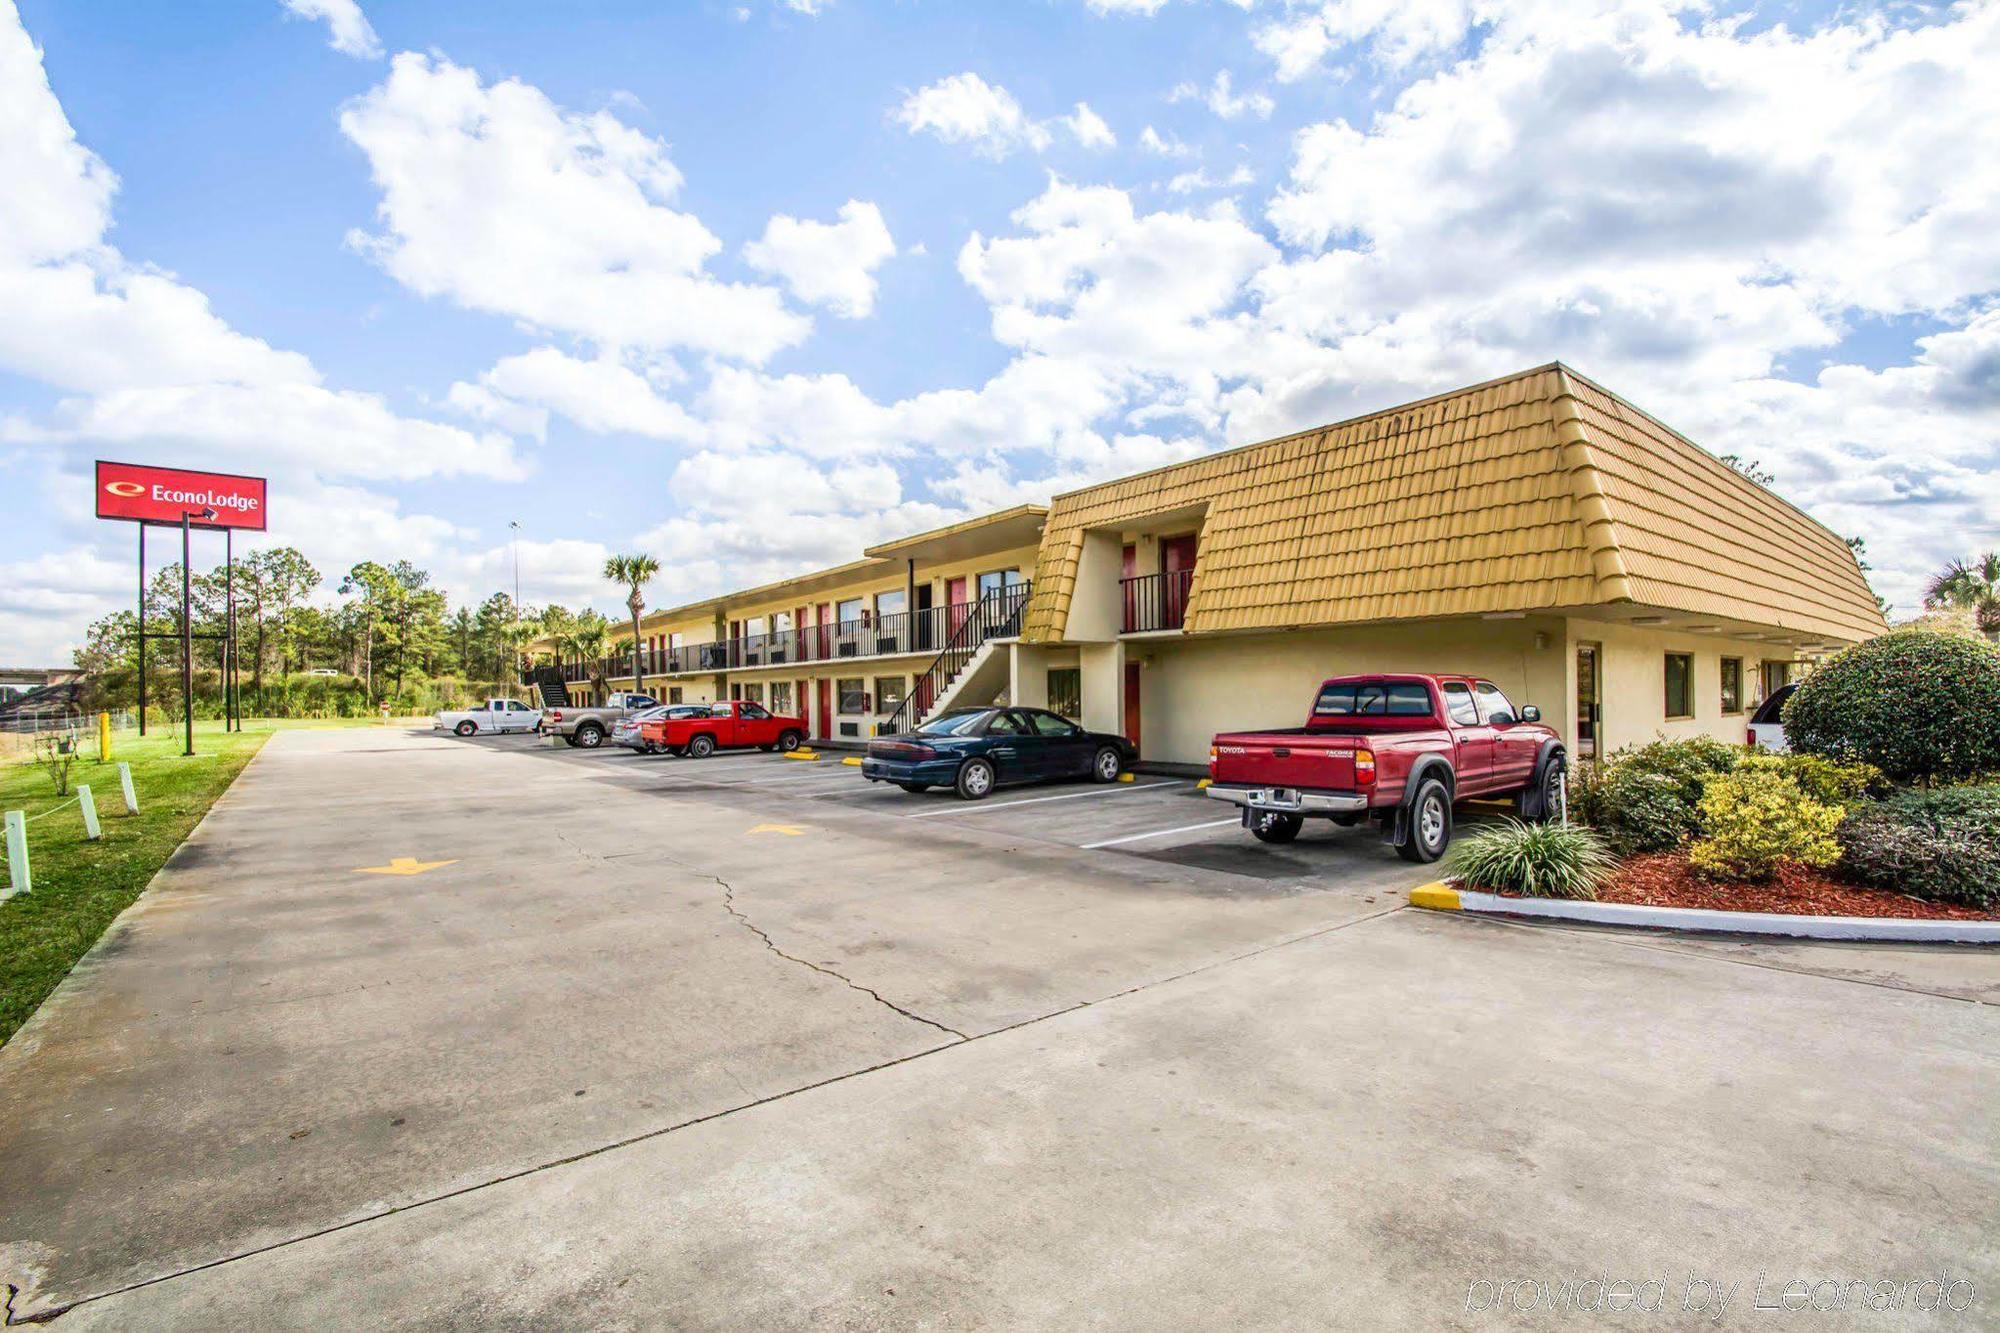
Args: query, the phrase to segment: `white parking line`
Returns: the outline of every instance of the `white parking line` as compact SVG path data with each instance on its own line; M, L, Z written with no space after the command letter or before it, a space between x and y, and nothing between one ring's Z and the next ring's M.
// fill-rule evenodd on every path
M1094 790L1006 802L995 805L981 804L957 804L946 808L905 815L904 818L923 818L954 814L973 815L1031 804L1119 794L1183 785L1172 781L1155 783L1106 786Z
M1141 833L1079 845L1081 849L1098 849L1153 838L1241 823L1239 818L1231 818Z

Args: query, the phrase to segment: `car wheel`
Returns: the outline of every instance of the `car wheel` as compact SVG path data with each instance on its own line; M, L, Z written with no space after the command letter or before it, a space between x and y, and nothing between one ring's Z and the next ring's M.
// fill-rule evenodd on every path
M1431 777L1421 784L1410 806L1403 838L1396 848L1406 861L1422 864L1433 862L1441 856L1450 840L1452 829L1452 810L1449 794L1442 782Z
M780 735L776 747L782 752L789 752L799 749L802 743L802 736L797 731L787 730Z
M459 737L469 737L475 734L477 728L475 723L470 720L465 720L457 724L454 730Z
M1091 773L1092 778L1099 783L1107 783L1116 781L1123 771L1123 762L1121 754L1115 747L1106 746L1099 749L1093 759Z
M686 747L686 752L690 757L701 759L709 757L716 749L715 739L711 736L704 734L693 737Z
M966 800L980 800L989 795L994 787L995 773L991 763L983 759L974 758L968 760L961 766L954 785L959 797Z
M605 736L602 728L592 723L586 723L578 728L576 735L578 745L583 748L597 748L602 742Z
M1521 818L1548 821L1558 818L1562 805L1563 779L1566 768L1565 758L1558 753L1549 759L1539 784L1522 791L1518 799L1517 811Z
M1262 842L1277 844L1288 843L1294 840L1302 830L1304 821L1302 816L1282 813L1259 813L1252 816L1251 830L1254 836Z
M896 785L906 792L915 794L927 792L932 784L920 782L898 782Z

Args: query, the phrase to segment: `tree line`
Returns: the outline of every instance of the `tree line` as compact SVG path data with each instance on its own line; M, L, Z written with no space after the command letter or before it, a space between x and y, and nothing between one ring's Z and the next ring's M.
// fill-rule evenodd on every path
M548 638L565 659L595 661L611 650L611 622L594 610L575 611L558 604L517 607L509 594L496 591L475 604L453 605L428 572L409 561L358 563L332 581L294 547L254 551L233 565L193 573L189 580L192 630L196 636L224 634L233 584L239 685L245 713L273 716L359 716L388 704L398 713L424 713L519 689L525 644ZM131 709L137 705L138 614L135 606L95 621L74 658L90 687L93 708ZM154 573L147 591L147 648L148 703L167 716L180 716L181 567L177 562ZM193 644L196 717L220 716L223 643L219 637L196 637Z

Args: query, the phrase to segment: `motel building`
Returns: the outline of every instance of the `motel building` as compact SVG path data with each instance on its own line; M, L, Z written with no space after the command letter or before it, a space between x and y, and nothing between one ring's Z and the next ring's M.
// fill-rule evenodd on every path
M908 728L949 707L1007 702L1044 707L1135 740L1148 764L1202 764L1216 731L1301 724L1316 685L1328 675L1373 671L1461 672L1490 678L1518 705L1535 703L1581 757L1665 737L1705 734L1740 743L1757 702L1819 657L1887 628L1854 557L1842 538L1609 391L1558 363L1347 421L1191 460L872 547L850 563L648 615L641 621L644 688L665 702L742 698L803 717L816 740L837 744ZM594 669L574 661L534 673L547 703L633 687L628 625L621 648Z

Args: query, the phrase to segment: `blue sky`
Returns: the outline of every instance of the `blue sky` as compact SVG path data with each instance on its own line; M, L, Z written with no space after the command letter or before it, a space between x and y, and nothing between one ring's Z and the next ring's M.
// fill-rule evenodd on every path
M300 545L331 575L360 558L413 558L471 600L510 583L506 521L520 519L526 597L616 605L595 571L609 550L650 549L669 565L651 600L662 605L848 558L866 541L1562 357L1718 451L1758 458L1788 495L1841 532L1867 536L1881 589L1906 610L1927 570L2000 538L2000 104L1982 73L2000 53L1995 7L1702 9L1462 0L1040 0L1030 3L457 4L258 0L203 8L0 0L0 168L22 184L0 208L0 659L55 660L130 588L129 530L89 518L88 462L98 456L271 474L275 541Z

